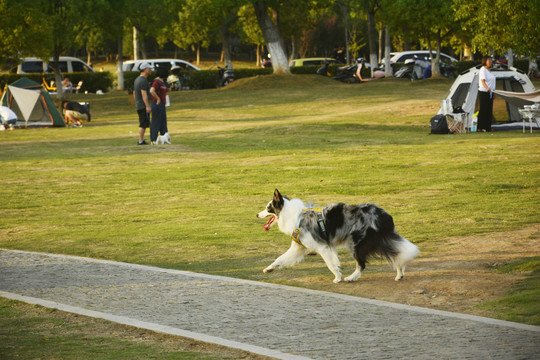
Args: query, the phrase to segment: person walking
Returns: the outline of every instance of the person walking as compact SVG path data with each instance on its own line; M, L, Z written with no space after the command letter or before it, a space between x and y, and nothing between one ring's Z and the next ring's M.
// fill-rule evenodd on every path
M152 144L157 144L158 133L161 135L165 135L168 131L167 125L166 106L165 108L167 93L171 91L164 82L168 75L168 70L165 68L157 68L157 76L150 88L150 93L152 97L151 103L152 117L152 121L150 131L150 136Z
M496 78L489 70L492 65L492 59L489 55L482 58L482 66L479 72L479 89L478 93L479 103L479 110L477 131L482 132L492 132L491 125L493 114L493 104L494 92L496 85Z
M150 113L151 111L149 89L149 84L147 79L151 72L151 67L146 61L140 65L140 75L136 79L134 83L134 92L135 104L139 119L139 127L138 132L139 136L138 145L148 145L144 139L146 128L150 127Z

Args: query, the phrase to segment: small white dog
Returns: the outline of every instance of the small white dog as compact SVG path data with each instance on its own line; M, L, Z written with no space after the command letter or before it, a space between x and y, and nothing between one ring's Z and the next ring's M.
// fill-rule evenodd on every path
M158 135L158 137L156 141L155 142L156 145L163 144L171 144L170 140L172 139L168 133L168 132L163 135Z

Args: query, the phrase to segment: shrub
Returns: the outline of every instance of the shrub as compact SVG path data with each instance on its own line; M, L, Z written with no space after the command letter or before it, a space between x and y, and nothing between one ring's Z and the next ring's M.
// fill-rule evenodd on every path
M90 72L83 72L79 73L64 73L63 76L68 77L75 87L79 81L84 81L81 90L82 92L86 91L94 93L98 90L102 90L104 92L108 91L112 86L112 74L108 72L98 72L94 73ZM28 78L36 82L41 84L44 77L49 84L51 80L54 80L54 74L50 73L45 74L0 74L0 85L2 89L7 85L12 83L17 80L24 77Z

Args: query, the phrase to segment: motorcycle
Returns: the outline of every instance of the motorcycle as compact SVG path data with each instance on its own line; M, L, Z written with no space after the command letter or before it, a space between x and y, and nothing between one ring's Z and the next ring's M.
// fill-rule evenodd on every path
M223 68L218 66L217 88L225 86L229 84L235 80L235 76L234 71L231 65L228 65Z
M328 61L324 61L322 66L316 71L317 75L319 75L327 77L331 77L331 74L328 69L330 64Z
M331 78L348 83L356 83L378 79L385 77L384 67L380 68L374 68L373 70L374 78L362 78L361 72L364 65L364 59L359 57L354 64L347 66L338 68L337 75ZM368 67L371 65L367 64L365 65Z
M176 66L174 66L171 70L171 74L167 77L166 81L169 86L171 89L171 91L180 91L182 88L180 77L180 67Z
M362 59L357 59L354 64L346 66L339 67L335 76L332 77L332 79L340 81L347 83L356 83L361 81L356 75L358 66L362 66Z
M424 78L424 72L427 68L431 66L431 62L427 60L418 59L415 55L415 58L405 60L404 64L406 65L397 70L394 76L398 78L407 78L412 81L422 79ZM455 77L454 73L455 69L452 65L440 62L440 70L442 75L449 78L453 78Z

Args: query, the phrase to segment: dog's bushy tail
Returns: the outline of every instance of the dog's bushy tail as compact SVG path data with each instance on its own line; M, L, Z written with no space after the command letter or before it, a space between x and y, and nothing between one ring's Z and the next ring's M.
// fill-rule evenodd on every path
M378 255L385 259L395 267L402 267L412 260L418 255L419 251L418 247L397 233L395 230L393 219L388 213L384 212L379 217L379 224L378 234L379 242Z

